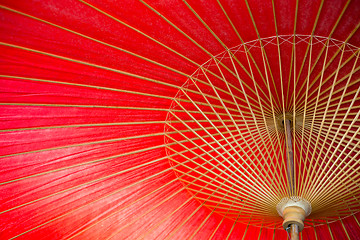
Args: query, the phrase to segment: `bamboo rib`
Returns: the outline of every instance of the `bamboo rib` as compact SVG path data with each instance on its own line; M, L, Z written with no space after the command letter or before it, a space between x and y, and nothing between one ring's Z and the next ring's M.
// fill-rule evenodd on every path
M315 151L317 150L318 151L319 151L320 147L319 146L315 149L311 148L310 147L310 151L313 151L315 153L319 153ZM330 161L332 165L336 166L337 165L333 159L329 159L328 161ZM310 169L311 168L319 168L320 166L320 164L312 166L309 166L309 171ZM356 149L355 146L356 146L355 144L351 144L351 143L350 141L349 145L353 145L351 149ZM345 147L346 145L342 143L340 143L338 144L342 146L340 147ZM339 167L341 163L342 164L340 161L339 165Z
M313 38L317 24L319 20L322 9L324 4L324 0L321 0L320 6L319 6L315 20L312 28L311 35L309 39L308 45L306 49L304 57L297 77L296 84L298 83L299 79L305 65L306 61L310 49L310 53L312 53L312 46ZM311 71L310 72L311 59L311 55L310 55L309 59L308 76L307 80L310 79L310 75ZM301 91L304 84L303 84L300 88ZM305 96L305 101L307 101L307 99ZM275 12L274 6L273 4L273 8ZM297 95L296 98L297 100Z
M306 87L305 100L303 114L302 129L306 129L305 128L305 120L307 112L308 104L308 100L309 82L311 71L310 72L311 67L312 53L313 52L312 45L313 38L311 34L310 42L309 40L310 46L309 61L307 74L306 83ZM306 174L298 174L298 184L296 185L298 194L301 195L302 193L301 194L302 189L301 188L300 183L304 182L304 175ZM301 133L301 140L300 144L301 148L300 148L299 152L302 153L303 152L304 140L304 130ZM305 169L306 163L306 159L303 159L303 155L302 154L300 155L299 162L299 169L301 169L301 165L302 163ZM321 7L317 14L316 23L317 23L322 7ZM308 51L309 47L307 47L306 53L306 57ZM323 6L323 2L322 0L321 6ZM303 63L304 65L305 63L305 57ZM315 25L314 25L313 30L314 32L315 26Z
M356 50L352 55L345 60L343 64L342 64L326 78L318 88L320 88L324 85L329 81L330 81L333 75L334 75L354 58L359 51L360 50ZM310 87L312 87L321 76L320 72L314 79ZM321 93L325 95L325 97L321 98L320 99L321 102L326 97L325 93L326 94L329 89L330 91L330 87L326 88ZM340 83L346 79L347 79L350 73L349 73L343 77L339 80L339 84ZM314 100L311 100L314 98L310 98L309 105L312 106L314 105ZM313 96L315 94L316 90L315 90L310 93L309 97ZM358 71L359 69L359 67L357 67L354 71L354 73ZM335 90L337 91L341 91L341 87L340 89ZM341 45L343 46L344 49L345 47L345 45ZM344 52L345 51L342 51L342 55Z
M334 170L332 169L327 170L331 173L334 173ZM334 160L329 160L330 162L334 164ZM351 159L356 159L356 156L355 156ZM313 168L316 168L318 166L313 166ZM351 175L346 175L344 176L348 177ZM314 201L313 204L315 204ZM354 181L353 179L352 181Z
M243 115L241 110L239 108L238 110L242 117L246 126L247 131L251 132ZM239 79L240 79L235 65L230 55L230 59L234 69L238 78ZM245 94L245 98L248 104L248 106L251 112L252 112L252 108L251 105L247 99ZM265 156L260 149L259 149L263 159L266 159ZM259 129L259 124L258 126L257 121L255 121L256 127L256 129ZM254 121L256 119L254 113L253 115L252 113ZM252 139L255 143L253 136L253 134L251 134ZM278 163L277 161L275 168L276 169L278 165ZM261 140L264 144L264 140L262 137ZM267 152L268 156L271 156L268 151ZM268 167L268 164L266 160L265 163ZM248 145L247 141L245 140L244 142ZM259 135L261 138L262 134L259 133ZM240 81L241 88L242 87L243 89L243 87ZM271 161L271 165L273 165L273 161ZM274 152L276 152L273 147ZM283 178L281 174L281 179ZM240 128L238 131L240 132ZM258 147L258 143L257 145L257 149ZM282 150L280 153L282 154ZM270 186L272 187L272 183ZM266 125L265 128L267 129ZM278 188L281 189L282 191L282 188ZM265 148L266 150L268 149L266 148ZM276 123L275 126L276 128ZM267 133L269 134L268 131ZM259 130L257 131L259 132ZM251 70L251 67L250 68ZM252 74L252 71L251 72ZM279 145L280 147L280 144Z
M237 161L232 154L229 153L226 149L222 147L222 150L226 152L229 157L236 163ZM228 160L221 154L217 151L217 152L219 155L220 156L227 161L230 165L236 169L238 168L232 163L232 162ZM250 179L251 178L255 178L241 165L238 166L248 174L250 175ZM200 138L202 137L197 133L198 132L193 131L192 132ZM188 114L195 122L196 120L191 114ZM249 176L243 175L246 179L250 180L249 177ZM185 126L189 129L191 129L185 122L184 125ZM181 104L179 106L184 110L185 110ZM175 114L174 116L180 121L180 120ZM247 166L250 166L245 162L243 163ZM210 134L207 130L203 129L209 134ZM202 125L198 123L199 126L202 127ZM213 138L214 142L215 141L217 140ZM264 188L260 186L260 189ZM210 146L208 146L212 148L214 147ZM267 187L266 185L263 187ZM240 157L242 158L241 155ZM229 170L231 171L230 168ZM205 140L204 142L206 142ZM176 103L176 100L175 101Z
M231 179L239 184L238 188L243 185L243 184L233 177L231 177ZM237 168L231 164L230 164L227 158L222 157L223 159L223 161L225 161L234 167L236 170ZM222 156L214 147L210 146L219 156ZM234 172L224 165L222 166L228 171L232 173L234 173ZM219 160L218 160L214 158L210 155L208 154L210 158L212 158L214 161L219 163ZM255 189L250 188L245 185L245 186L250 192ZM199 156L199 158L203 160L205 162L207 162L206 159L203 158ZM242 173L242 177L243 175L246 179L250 178ZM181 133L183 136L183 137L187 138L186 136ZM182 157L187 158L185 155L182 155ZM208 163L212 165L211 161L210 163L209 161ZM184 146L182 147L186 148L188 147ZM221 171L223 170L219 169L217 170ZM195 162L193 162L196 164L199 164ZM262 195L261 192L258 193ZM257 189L256 189L255 190L261 191ZM223 147L219 145L221 148ZM196 134L197 136L199 135L197 134ZM204 151L205 153L207 152L205 151ZM206 143L205 140L204 142ZM215 139L214 141L216 141ZM181 143L180 145L182 145Z
M322 182L322 180L320 180L320 177L323 175L324 171L325 170L321 171L321 176L317 175L318 176L316 181L313 181L313 185L311 186L316 186L319 181ZM359 128L348 142L343 151L341 152L344 152L345 151L347 146L351 143L354 138L359 131ZM329 159L332 159L339 148L340 145L338 145L333 153ZM357 115L354 119L352 123L353 124L356 119L358 119L360 113L359 111ZM351 127L353 125L350 125L347 131L342 138L343 140L345 136L346 136L348 131ZM328 164L327 162L324 169L327 169ZM331 164L333 165L329 168L333 168L331 167L335 166L335 164ZM343 162L346 158L343 160L342 160ZM338 155L340 156L343 154ZM351 149L354 150L354 149L355 148ZM339 159L338 157L337 160ZM327 154L326 155L327 157Z
M229 116L233 121L235 125L236 126L235 122L232 117L230 113L226 110L224 103L222 102L220 97L216 91L215 89L214 91L215 93L221 102L221 103L224 107L227 112L227 113ZM242 111L241 112L239 108L238 110L244 120L245 125L247 121L245 120L243 116ZM224 77L225 82L226 84L226 80L223 74L220 69L220 67L219 69L220 71L222 76ZM207 76L207 78L208 80L211 85L211 82ZM251 110L251 106L248 102L248 106L250 107ZM236 103L236 102L235 98L233 98L235 103ZM237 128L239 132L240 132L240 129ZM234 66L234 68L236 72L236 68ZM260 137L263 135L259 134ZM257 126L256 120L255 123ZM231 91L230 88L229 91ZM246 140L245 143L247 143ZM216 66L219 67L218 65ZM231 57L230 59L232 59ZM206 77L206 74L205 75ZM258 126L257 127L258 129Z
M244 96L248 103L249 107L250 110L254 120L255 120L255 124L257 125L257 129L259 129L259 125L258 127L256 120L254 119L256 119L253 112L250 104L247 99L247 97L245 94ZM247 53L245 52L248 64L249 65L252 76L253 82L254 80L253 73L251 67ZM267 153L267 154L271 156L271 155L268 150L268 148L265 148L265 149ZM258 100L260 104L261 107L261 103L259 95L257 93ZM271 141L272 150L273 149L274 151L274 146ZM268 129L266 129L268 136L269 134ZM264 141L262 137L261 138L261 139L264 144ZM264 117L264 113L262 109L263 115ZM243 87L242 84L241 87ZM261 133L260 136L262 136ZM265 122L266 124L266 121Z
M347 239L351 239L344 224L341 218L339 218L339 220L342 226L347 237Z
M186 158L186 156L182 156L185 158Z
M82 0L78 0L81 2L94 9L99 12L124 25L146 37L160 45L165 48L173 52L183 58L189 61L199 67L200 67L198 64L192 61L188 58L165 45L146 34L135 28L131 26L103 11L93 5L90 4ZM210 71L206 69L206 71L210 73L214 76L218 78L220 78ZM154 9L150 7L150 8L158 14L161 15L160 13L159 13ZM252 89L249 87L247 88L251 91ZM209 52L205 51L205 52L209 54ZM245 68L245 72L247 72ZM146 5L148 5L144 3L146 2L143 3ZM211 53L210 56L212 56ZM244 84L246 84L245 81Z
M344 122L345 118L343 118L343 119L332 141L331 140L330 148L333 146L334 140L337 136ZM343 136L347 136L348 134L348 132L352 126L355 120L359 118L359 116L360 110L358 113L354 118L351 125L349 125L347 131L345 132ZM324 141L325 142L329 134L332 124L335 120L335 116L338 115L335 113L334 115L328 131ZM351 104L349 109L348 109L347 113L349 113L349 111L359 93L360 88L359 88ZM323 175L325 171L321 171L320 175L317 176L318 181ZM324 163L323 161L319 169L321 169ZM327 163L323 169L327 168L328 164L329 163ZM356 137L356 133L354 133L352 138ZM325 159L327 157L328 153L328 151L325 155ZM348 82L350 81L351 77L351 75L348 80ZM334 154L329 158L331 159ZM355 65L355 63L353 68L354 70ZM336 113L338 109L337 107L336 111ZM323 147L325 146L325 143L324 145L323 143ZM348 143L348 145L351 141L351 140ZM322 152L323 148L320 151ZM341 100L342 100L341 98L340 102L341 104ZM334 152L335 153L337 150L334 151ZM340 105L339 103L338 108ZM334 166L335 164L331 165ZM358 59L357 57L356 61ZM335 84L335 81L334 82ZM334 87L334 84L333 85ZM337 148L338 150L338 147ZM316 185L316 182L315 183Z
M346 196L349 197L349 194L354 194L355 196L355 191L351 189L356 189L360 187L357 180L353 180L359 175L356 175L354 176L344 183L342 179L330 186L328 192L321 191L319 195L315 197L317 201L325 201L324 198L331 196L336 197L336 199L343 198ZM351 167L345 171L340 177L343 177L347 175L350 170L357 171L360 169L360 167L354 169ZM355 156L354 159L360 155L358 151ZM350 182L354 182L356 184L351 185L350 186ZM351 191L346 188L350 188L352 191ZM344 191L347 192L345 195ZM331 202L331 200L326 202ZM334 173L333 171L331 175ZM339 174L335 175L338 176ZM346 186L345 188L343 187Z
M303 189L307 189L309 184L308 179L311 179L314 173L314 169L311 173L310 177L309 177L309 173L308 171L305 180L303 184ZM325 64L327 56L328 50L328 48L326 48L325 56L325 60L323 64L322 71L322 73L325 69ZM313 128L314 123L314 119L315 115L314 114L311 123L310 132L310 136L311 135ZM320 89L319 87L316 100L315 111L316 112L318 101ZM310 167L312 164L313 166L314 156L314 155L313 154L309 162ZM306 156L308 156L309 152L309 142L307 145L307 149ZM315 148L316 148L318 143L319 138L318 136L315 144ZM321 75L320 84L319 84L320 86L323 79L323 74ZM302 190L299 192L302 193ZM320 126L320 130L321 132L321 128ZM317 161L315 161L316 163L317 165ZM328 40L327 43L328 45Z
M201 109L200 109L195 105L197 104L194 104L199 111L200 112L201 112L204 117L208 120L211 125L213 123L207 118L205 114L202 113ZM231 116L232 115L228 112L229 117L231 118L234 124L240 133L240 129L236 126L238 125L236 124ZM242 148L242 152L244 152L247 157L250 158L250 156L247 156L246 150L245 152ZM183 93L188 97L186 98L190 99L188 95L187 96L186 92ZM212 109L216 115L216 111L212 108ZM221 119L220 116L217 115L219 119ZM238 143L237 145L241 147ZM250 146L249 147L248 145L249 149L251 149ZM198 87L199 91L202 91L199 89ZM246 141L244 138L243 141L244 139L246 143ZM238 155L237 151L236 154ZM225 125L224 125L225 127L227 126ZM246 124L246 121L245 122ZM233 136L232 137L233 139Z
M329 96L329 100L331 98L333 90L334 90L336 79L343 55L344 52L342 50L342 54L339 63L337 72L335 76ZM324 123L325 118L329 105L330 101L328 100L325 110L325 114L323 116L322 123L323 121ZM325 143L327 140L329 135L329 131L327 131L325 138L323 142ZM325 146L325 144L322 144L320 151L321 152L322 152ZM329 128L331 128L332 125L334 120L335 120L335 114L334 116L331 123ZM316 166L319 161L320 155L317 159L315 165L316 163ZM319 131L321 132L323 124L323 123L320 126L320 130ZM320 175L322 176L323 172L323 170ZM325 159L327 155L328 154L326 154ZM317 142L319 139L318 137ZM340 107L340 104L339 105ZM312 175L311 176L312 178Z
M148 38L153 41L159 44L169 50L173 52L183 58L199 67L200 67L198 64L185 57L184 55L180 54L174 50L156 40L148 35L125 23L105 12L86 2L82 0L78 0L81 2L94 9L99 12L124 25ZM161 15L160 13L159 13L154 9L150 7L151 6L144 3L146 2L143 2L143 3L158 14ZM220 78L210 71L206 69L206 71L207 71L218 78ZM212 56L210 53L202 48L205 52L211 56ZM188 38L190 37L186 35ZM181 32L184 34L186 33ZM251 91L251 88L247 88L250 89Z

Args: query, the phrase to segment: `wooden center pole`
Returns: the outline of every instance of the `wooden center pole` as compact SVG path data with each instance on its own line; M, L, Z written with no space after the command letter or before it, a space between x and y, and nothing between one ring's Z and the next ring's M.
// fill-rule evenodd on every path
M291 125L290 120L286 119L285 118L284 124L285 134L286 134L285 138L287 154L287 163L286 161L287 169L287 174L289 185L289 192L291 195L295 195L294 170L294 162L293 149L291 133ZM291 240L299 240L299 226L294 223L290 225L290 230Z
M287 176L289 184L289 192L291 195L295 195L294 188L294 163L293 150L291 132L290 120L286 119L284 122L285 133L286 135L285 140L286 144L287 156L287 163L286 161L287 169Z
M291 224L290 227L290 232L291 240L299 240L299 232L298 225L296 224Z

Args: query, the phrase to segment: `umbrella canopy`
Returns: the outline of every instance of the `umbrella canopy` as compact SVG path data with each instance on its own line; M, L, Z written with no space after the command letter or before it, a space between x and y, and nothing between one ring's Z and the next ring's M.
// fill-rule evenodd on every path
M355 239L360 236L360 173L360 72L359 50L360 34L360 1L312 1L308 0L286 1L215 0L197 1L96 1L89 0L4 1L0 2L0 62L1 116L0 239L288 239L288 234L282 227L283 220L276 208L286 198L301 198L310 203L311 211L305 220L305 227L300 235L301 239ZM294 167L289 167L289 159L293 159Z

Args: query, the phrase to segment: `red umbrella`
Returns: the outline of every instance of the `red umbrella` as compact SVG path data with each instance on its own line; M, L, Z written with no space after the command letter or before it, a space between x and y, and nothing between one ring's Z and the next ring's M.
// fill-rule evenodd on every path
M287 239L290 233L288 227L299 227L301 239L355 239L360 236L359 209L360 98L359 51L360 1L352 1L145 1L2 1L0 10L1 84L1 120L0 239Z

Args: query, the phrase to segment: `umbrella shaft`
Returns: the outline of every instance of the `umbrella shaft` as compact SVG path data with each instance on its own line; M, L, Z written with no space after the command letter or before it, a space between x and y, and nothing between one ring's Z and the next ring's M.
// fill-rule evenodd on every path
M284 122L284 125L286 137L285 137L287 153L287 176L289 184L289 191L292 195L295 194L294 191L294 162L293 149L291 137L291 131L290 120L286 119Z
M296 224L291 224L290 226L290 230L291 240L299 240L299 232L298 225Z

